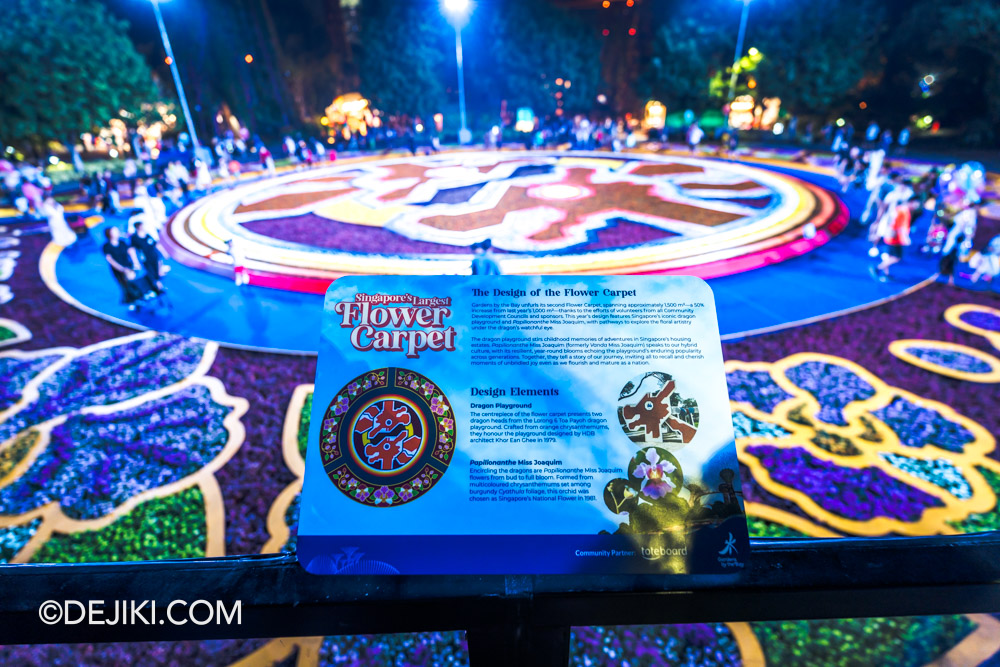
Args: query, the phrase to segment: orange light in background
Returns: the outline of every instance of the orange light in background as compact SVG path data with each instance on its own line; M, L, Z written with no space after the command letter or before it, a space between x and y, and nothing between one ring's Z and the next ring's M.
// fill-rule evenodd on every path
M634 28L630 28L628 32L628 33L630 36L634 36L636 33L636 29Z
M245 62L248 64L252 63L254 59L252 55L251 54L247 54L244 58Z
M757 87L757 83L755 79L751 77L748 82L748 88L750 89L754 89Z
M172 58L168 57L167 56L164 60L165 64L169 65L168 66L172 64Z
M560 91L555 93L555 97L558 99L560 99L564 96L563 95L562 91Z
M868 104L864 101L863 101L859 103L859 108L863 110L867 108Z
M609 0L605 0L602 2L602 6L605 8L609 8L610 6L610 2Z
M571 87L571 82L570 80L566 80L564 84L567 89Z
M610 33L609 29L603 29L602 31L602 35L604 36L608 36Z
M633 7L634 5L634 0L627 0L626 3L627 7Z
M320 118L320 124L324 126L328 126L330 122L328 117L324 116Z
M558 86L562 86L563 84L563 80L562 78L558 78L555 80L555 84Z

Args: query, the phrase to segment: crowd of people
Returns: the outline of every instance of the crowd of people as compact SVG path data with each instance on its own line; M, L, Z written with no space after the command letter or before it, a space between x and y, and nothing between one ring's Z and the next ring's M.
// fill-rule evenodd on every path
M1000 274L1000 235L974 251L978 212L986 171L976 163L936 168L912 177L893 165L888 157L906 151L910 132L905 128L896 135L872 121L856 143L853 125L826 125L821 132L834 151L836 173L842 192L865 191L868 198L859 222L867 228L873 278L885 282L913 242L913 227L924 214L931 218L920 252L939 256L940 275L952 284L959 265L968 264L970 281L993 280ZM275 175L276 157L260 138L243 133L229 133L211 140L211 155L193 153L182 144L163 148L158 161L125 159L119 176L108 170L82 177L79 185L89 205L105 215L129 214L127 228L109 233L103 252L122 291L123 301L130 306L162 293L159 231L167 221L167 202L178 208L220 183L224 188L234 185L245 170ZM572 149L621 151L636 147L637 129L624 118L554 117L536 126L533 132L519 134L526 148L568 147ZM47 220L54 242L66 247L76 241L76 232L69 226L63 206L55 199L52 184L41 167L0 161L0 181L6 200L24 216ZM388 123L371 136L353 138L383 143L387 150L403 148L416 155L422 142L430 153L440 149L440 136L414 122ZM279 151L288 163L308 167L337 158L336 143L329 148L319 139L288 135L282 139ZM499 271L488 241L473 248L480 274ZM689 152L696 153L707 133L693 120L682 133ZM230 248L237 286L248 282L239 247ZM497 126L483 136L485 147L502 148L504 132ZM719 152L732 152L738 143L737 131L722 134ZM131 196L133 209L123 212L122 195ZM205 160L212 157L214 168Z
M914 245L913 236L914 225L925 213L931 217L920 251L925 254L939 255L939 275L953 285L959 264L967 264L972 271L968 276L974 284L983 278L992 281L1000 272L1000 236L993 238L978 251L974 250L979 208L985 181L985 171L981 165L971 163L943 168L933 167L922 174L909 177L899 168L894 168L886 159L886 150L882 146L864 152L859 146L843 146L837 156L836 167L843 192L856 188L869 192L867 202L859 221L868 228L869 254L875 261L870 268L873 277L883 282L889 279L892 267L902 261L907 247Z

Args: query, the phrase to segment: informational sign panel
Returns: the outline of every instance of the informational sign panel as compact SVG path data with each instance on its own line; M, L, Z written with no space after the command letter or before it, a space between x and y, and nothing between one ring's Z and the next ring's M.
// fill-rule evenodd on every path
M743 567L749 548L713 292L704 281L693 277L406 276L341 278L327 292L310 426L297 546L299 559L309 572L336 574L497 574L650 573L696 575L737 575Z

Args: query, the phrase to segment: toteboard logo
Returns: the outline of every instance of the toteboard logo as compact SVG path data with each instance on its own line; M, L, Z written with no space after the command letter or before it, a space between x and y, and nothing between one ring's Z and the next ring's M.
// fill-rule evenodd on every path
M456 426L450 402L437 385L421 374L402 368L379 368L356 377L338 392L327 409L321 426L319 446L322 463L331 481L350 499L369 506L390 507L408 503L425 494L440 481L447 469L455 448Z

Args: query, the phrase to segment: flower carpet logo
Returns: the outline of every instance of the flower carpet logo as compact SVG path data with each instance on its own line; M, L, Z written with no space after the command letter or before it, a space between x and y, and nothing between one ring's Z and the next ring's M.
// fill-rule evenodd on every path
M340 491L356 502L375 507L396 506L410 502L428 492L441 478L450 463L455 447L456 427L450 402L437 386L419 373L399 368L382 368L365 373L351 381L338 392L325 412L321 428L319 445L321 460L328 475Z
M995 485L1000 476L1000 464L990 456L996 445L994 437L981 425L944 404L889 385L859 365L836 356L802 352L771 363L728 362L726 367L738 452L759 485L770 494L797 507L800 513L757 502L748 504L748 513L816 536L901 534L906 536L961 533L963 524L997 508Z
M246 400L229 396L219 379L207 376L218 346L163 333L147 332L109 340L79 349L67 347L0 353L0 375L6 379L0 391L0 528L3 559L23 563L54 535L103 529L144 502L175 495L197 486L208 503L221 510L221 496L214 474L242 444L245 433L240 419L248 407ZM209 535L206 550L221 555L223 534Z

